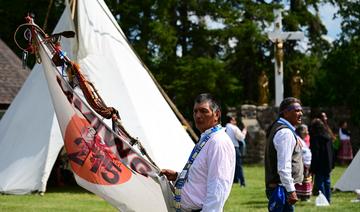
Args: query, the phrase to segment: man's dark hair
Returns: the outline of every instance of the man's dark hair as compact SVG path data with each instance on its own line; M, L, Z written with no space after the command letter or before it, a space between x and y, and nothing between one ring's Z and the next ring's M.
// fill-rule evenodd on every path
M226 123L230 123L232 121L233 117L229 115L227 115L226 118Z
M203 93L199 95L195 98L194 104L198 103L197 104L205 102L209 102L209 105L213 112L216 112L217 110L221 111L220 105L216 99L209 93Z
M288 97L284 99L281 103L279 109L279 116L282 117L284 112L286 111L289 106L295 103L299 103L301 106L301 101L299 99L292 97Z
M196 97L194 102L195 104L199 104L204 102L208 102L211 110L214 114L218 109L220 113L218 122L220 125L221 121L221 109L220 105L216 99L209 93L202 93Z
M330 136L323 121L319 118L316 118L311 121L310 133L310 137L318 136L322 136L330 138Z

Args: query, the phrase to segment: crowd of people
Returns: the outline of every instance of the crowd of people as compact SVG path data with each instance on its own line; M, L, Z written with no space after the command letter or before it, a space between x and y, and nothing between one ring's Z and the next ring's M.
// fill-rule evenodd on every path
M265 157L266 194L269 200L269 211L294 211L294 205L298 200L307 201L312 194L317 195L321 192L326 198L329 203L331 203L331 180L330 175L335 165L337 159L341 164L348 163L352 160L352 149L350 139L350 133L347 129L347 121L341 121L338 134L334 133L328 123L328 119L326 113L322 112L312 119L309 128L305 124L301 124L303 113L300 101L292 96L283 100L279 109L279 118L272 124L267 133L267 139ZM276 199L281 199L279 191L283 193L284 204L279 203ZM301 152L302 157L298 157ZM340 143L335 145L336 141Z
M319 191L324 194L328 202L331 203L331 183L330 174L337 158L342 163L346 163L352 160L352 153L350 139L350 134L345 121L341 122L338 134L334 133L329 126L326 113L322 112L312 120L309 127L302 123L303 110L299 99L292 97L287 97L280 104L278 117L267 130L265 152L265 175L266 195L269 201L268 206L269 211L294 211L296 201L308 201L312 194L317 195ZM190 155L188 161L181 172L174 171L169 169L162 169L161 173L174 182L175 188L174 206L177 211L222 211L225 203L230 193L233 183L242 187L246 186L242 163L246 150L246 142L247 128L238 128L236 117L227 115L225 127L221 126L221 109L219 104L211 94L200 94L194 101L193 116L196 128L201 132L200 138ZM340 145L335 145L337 140Z

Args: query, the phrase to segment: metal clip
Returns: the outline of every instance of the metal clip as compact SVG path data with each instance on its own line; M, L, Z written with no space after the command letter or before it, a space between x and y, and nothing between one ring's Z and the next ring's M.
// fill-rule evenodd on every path
M24 50L22 53L22 65L23 69L26 69L27 65L28 51Z

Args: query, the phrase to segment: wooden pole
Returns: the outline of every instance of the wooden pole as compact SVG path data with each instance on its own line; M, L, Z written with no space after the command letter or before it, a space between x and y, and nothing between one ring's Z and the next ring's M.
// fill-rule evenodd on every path
M53 0L50 0L49 3L46 15L44 22L43 27L42 27L45 32L46 29L48 20L50 12L53 2Z
M71 0L70 3L70 4L72 7L71 12L71 16L72 20L74 20L76 7L76 2L78 1L74 0Z
M156 85L160 92L163 96L169 105L176 115L177 117L186 128L186 129L193 140L195 144L198 140L198 137L194 131L191 126L185 118L177 108L176 106L169 97L166 93L162 88L153 75L148 69L144 64L144 66L145 68Z
M139 56L136 52L133 47L128 40L121 30L116 22L114 23L113 19L109 17L110 19L113 23L120 33L128 43L130 47L141 63L142 65L148 73L151 78L159 90L162 95L165 99L182 124L184 126L185 126L188 133L192 139L194 143L197 143L198 139L198 137L188 122L183 116L177 108L176 106L168 96L161 86L157 81L153 75L147 67L143 62ZM105 11L103 7L102 9ZM73 0L75 1L77 0Z

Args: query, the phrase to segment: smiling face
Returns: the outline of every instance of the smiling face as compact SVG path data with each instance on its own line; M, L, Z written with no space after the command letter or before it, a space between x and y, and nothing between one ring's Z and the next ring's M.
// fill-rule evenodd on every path
M288 121L294 126L300 125L302 120L301 119L301 118L303 114L301 106L299 103L294 103L290 105L286 111L284 111L283 116L287 121Z
M208 129L218 124L219 122L220 114L220 110L216 110L214 113L213 110L212 110L208 101L207 101L199 103L195 103L193 110L193 116L195 123L197 129L202 133Z

